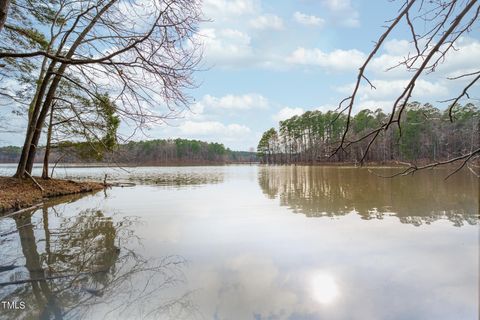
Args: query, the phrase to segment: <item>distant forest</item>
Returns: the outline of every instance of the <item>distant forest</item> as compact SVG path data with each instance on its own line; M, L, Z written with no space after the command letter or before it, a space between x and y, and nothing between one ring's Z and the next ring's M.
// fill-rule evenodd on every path
M217 143L210 143L196 140L178 139L172 139L170 140L152 140L126 143L117 145L114 152L103 152L103 148L92 143L86 142L76 143L70 142L58 144L52 149L51 162L70 163L102 163L138 165L158 165L181 164L212 164L235 163L256 162L258 160L254 152L233 151L227 148L223 144ZM21 147L11 146L0 147L0 163L17 163L20 157L21 151ZM40 148L36 156L36 162L43 162L44 148Z
M430 104L411 103L406 109L401 125L401 133L398 126L394 125L386 131L382 130L372 145L364 160L368 162L383 163L395 161L437 161L449 159L466 153L479 147L479 129L480 111L478 106L470 103L463 106L457 105L452 108L452 122L448 111L442 111ZM367 139L354 143L344 151L335 152L346 126L347 116L336 112L308 111L301 115L293 117L279 123L279 129L272 128L264 133L258 145L257 151L261 162L268 164L276 164L338 162L357 162L361 160L369 142ZM362 110L352 117L349 131L347 135L347 141L354 141L367 135L388 121L390 115L384 113L380 108L374 111L368 110Z

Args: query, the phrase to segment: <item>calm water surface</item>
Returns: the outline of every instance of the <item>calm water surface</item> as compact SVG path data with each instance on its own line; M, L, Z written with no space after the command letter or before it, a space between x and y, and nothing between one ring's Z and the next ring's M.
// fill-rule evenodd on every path
M117 187L91 195L57 199L33 211L0 219L0 300L23 302L26 308L17 310L0 310L0 319L400 319L479 319L479 180L465 172L443 181L448 171L434 170L396 179L381 179L363 168L224 166L218 167L134 168L128 172L110 168L57 168L58 177L102 180L106 172L110 181L135 182L137 186L122 188ZM0 169L0 175L12 174L14 167L4 164ZM376 169L380 173L388 173L392 169Z

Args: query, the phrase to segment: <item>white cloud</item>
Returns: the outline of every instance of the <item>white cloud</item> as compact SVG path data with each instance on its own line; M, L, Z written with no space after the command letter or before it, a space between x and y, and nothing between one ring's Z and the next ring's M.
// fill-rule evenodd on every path
M252 58L252 48L250 44L251 40L250 36L247 34L238 30L232 29L225 29L219 30L208 28L200 30L199 34L204 44L204 55L207 62L217 65L229 66L241 63Z
M225 125L222 123L215 121L207 121L201 122L187 121L179 127L181 133L188 136L205 136L216 135L229 137L236 136L242 136L251 132L250 128L243 125L237 124L231 124Z
M368 99L366 100L360 100L354 107L353 113L355 114L360 111L366 109L368 109L374 111L380 108L381 109L385 111L383 112L390 112L394 102L394 100L372 100Z
M334 15L337 21L342 25L346 27L356 27L360 26L359 14L357 10L354 9L352 5L350 0L323 0L323 5L329 9Z
M324 0L324 3L330 10L335 11L345 11L351 9L351 4L350 0Z
M240 110L244 110L260 108L267 108L269 104L268 99L263 96L259 94L253 93L241 95L227 95L219 98L209 95L204 96L200 103L209 108L222 109Z
M376 89L372 89L364 80L358 92L354 112L366 108L371 109L382 108L386 111L390 112L394 102L408 84L413 74L407 70L404 65L399 65L406 57L411 56L415 51L414 45L406 40L400 39L393 39L386 42L380 55L373 59L366 74ZM467 78L453 81L446 78L478 70L474 69L480 55L480 41L472 38L461 38L455 44L456 50L449 51L444 60L435 68L435 72L423 74L416 82L410 101L430 102L438 105L438 101L449 99L461 92ZM354 83L335 88L345 97L350 95L353 90ZM474 89L470 93L475 95L479 92ZM388 69L398 65L395 69ZM419 59L418 64L424 61Z
M368 84L364 84L360 86L359 92L362 99L375 99L394 98L400 94L408 84L409 79L404 79L400 80L371 80L371 83L377 88L372 90ZM423 97L434 96L440 97L448 93L448 88L440 83L438 82L432 82L422 79L418 79L414 91L414 96L419 98ZM352 94L354 83L338 88L338 91L347 95Z
M390 55L404 55L408 53L413 47L409 41L405 40L392 39L387 41L386 41L383 48L384 48L385 52Z
M455 50L451 49L447 54L445 58L445 62L439 65L435 72L441 73L446 75L452 73L457 75L461 74L461 70L478 71L478 60L480 56L480 39L466 38L464 37L455 42Z
M304 113L305 112L303 108L299 108L298 106L297 108L283 107L278 113L273 116L273 119L276 121L282 121L292 117L296 115L300 115Z
M418 79L416 82L415 88L413 92L414 97L422 98L434 96L437 97L441 97L447 95L450 89L439 82L433 82L426 80L422 79ZM397 94L401 91L398 90L405 88L407 84L407 81L401 82L403 81L397 81L392 84L389 89L391 94Z
M257 318L281 319L292 318L293 310L298 311L304 308L299 302L301 300L297 293L293 291L290 284L292 277L281 272L271 259L258 255L250 254L236 256L228 260L222 268L225 272L223 274L223 279L217 282L219 286L211 293L214 297L218 291L223 293L218 297L220 301L214 312L219 319L226 319L233 315L238 319L247 319L252 318L252 314L250 310L255 310L256 314L261 315ZM244 308L247 304L250 308Z
M416 51L413 44L406 40L393 39L386 42L383 48L384 52L372 60L371 65L367 71L390 78L401 78L410 77L411 73L407 71L404 65L399 65L408 57L413 55ZM429 77L441 78L445 78L454 74L461 74L462 71L473 71L471 67L476 65L480 54L480 41L472 38L460 38L455 44L455 50L450 50L445 57L436 68L435 72L430 74ZM420 58L415 65L417 66L424 61ZM398 65L395 69L389 69Z
M325 20L319 17L317 17L313 15L309 15L296 11L293 15L294 20L299 23L304 25L321 27L325 24Z
M241 95L234 95L230 94L220 97L216 97L208 94L203 96L200 100L193 104L182 114L182 118L188 120L204 121L212 117L209 116L223 114L226 110L235 111L242 111L258 109L265 109L269 107L269 103L268 99L261 95L256 93L248 93ZM207 108L208 112L204 112Z
M355 27L359 27L360 25L360 21L358 17L358 13L354 12L357 14L354 14L350 17L346 17L343 21L343 25L345 26L354 28Z
M191 119L200 120L204 120L205 118L204 112L205 108L205 106L200 100L199 102L193 103L189 108L185 109L181 116L182 119L191 120Z
M256 29L270 29L279 30L283 29L283 20L279 17L275 15L271 14L264 14L266 15L261 15L251 20L250 21L250 26Z
M393 80L371 80L372 84L377 88L373 89L367 84L362 84L359 89L357 96L357 101L354 107L354 113L360 110L365 109L375 110L380 108L389 113L395 101L407 85L410 79ZM449 88L440 82L433 82L422 79L418 79L410 101L436 101L448 96L449 92ZM352 93L354 85L352 82L351 84L343 86L337 88L337 91L348 97Z
M415 48L413 44L406 40L392 39L384 43L383 48L383 53L373 58L367 71L376 73L377 74L382 74L386 77L390 77L404 78L407 76L407 72L404 66L398 66L402 62L414 52ZM417 64L423 62L422 59L418 59ZM392 69L390 68L397 66L399 67Z
M287 59L287 62L294 64L318 66L328 69L348 71L357 70L365 60L365 54L357 49L345 50L338 49L331 52L327 53L317 48L311 49L307 49L300 47L293 52Z
M255 0L203 0L203 11L207 19L220 20L228 20L232 16L239 16L247 14L253 14L257 12L259 8L259 2Z
M323 112L333 111L337 109L338 106L333 105L329 104L325 104L321 105L314 109Z

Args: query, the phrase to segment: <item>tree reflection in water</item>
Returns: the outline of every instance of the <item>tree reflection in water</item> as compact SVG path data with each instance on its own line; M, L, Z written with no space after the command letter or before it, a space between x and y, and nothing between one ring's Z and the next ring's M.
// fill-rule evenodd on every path
M399 177L392 179L378 177L363 168L295 166L260 167L258 178L259 184L265 194L272 199L279 197L281 205L289 208L295 213L303 214L309 217L320 217L324 216L333 217L345 215L355 211L364 219L381 219L387 214L393 214L403 223L413 224L417 226L430 223L439 219L448 219L456 226L461 226L465 223L472 224L478 224L479 219L478 208L479 203L478 196L479 180L468 173L460 172L445 181L445 170L432 170L418 173L413 176ZM375 169L387 176L393 169Z
M182 271L185 262L183 258L176 256L170 256L159 259L146 259L132 249L139 241L134 232L134 226L139 223L138 219L125 217L117 219L106 215L100 210L90 209L84 210L75 215L68 216L51 203L41 209L1 218L0 223L0 239L2 247L0 254L0 301L23 301L26 309L4 310L0 313L0 319L73 319L114 318L156 318L160 316L177 318L194 310L188 294L175 298L162 298L163 290L174 286L183 280Z

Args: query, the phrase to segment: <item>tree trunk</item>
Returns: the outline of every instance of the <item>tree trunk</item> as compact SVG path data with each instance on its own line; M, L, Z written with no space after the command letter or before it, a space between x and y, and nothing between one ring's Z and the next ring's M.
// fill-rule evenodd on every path
M47 94L47 97L40 114L37 123L36 127L34 131L32 140L28 156L26 163L26 172L31 174L33 167L37 148L40 138L44 123L48 112L50 108L51 98L50 100ZM55 88L53 91L56 91L56 85ZM50 89L49 92L50 94Z
M11 0L0 0L0 32L1 32L3 28L7 18L8 13L8 9L10 1Z
M53 122L54 106L52 106L50 113L49 125L48 128L47 137L47 141L45 149L44 160L43 165L42 178L44 179L48 179L49 177L48 171L49 169L49 159L51 147L52 126Z
M55 60L51 62L47 71L46 69L46 65L49 60L45 57L43 60L40 73L38 78L37 83L42 84L37 86L34 96L30 104L28 114L28 127L24 144L22 151L21 157L18 165L17 170L15 177L20 178L24 178L28 155L30 152L31 145L31 141L33 136L33 129L37 119L40 106L41 99L45 93L49 81L53 73L52 73L56 64ZM48 51L50 50L50 43Z
M14 176L14 177L23 179L24 177L25 179L25 173L26 163L31 143L31 137L32 137L30 125L29 125L27 129L27 131L21 154L17 168L17 170Z
M55 60L50 65L45 77L43 80L32 114L32 118L28 126L27 134L22 153L15 177L21 178L25 178L25 172L31 173L33 166L37 146L39 142L42 130L46 116L52 103L57 89L61 79L68 65L63 62L55 73L54 72ZM112 0L105 5L79 35L76 39L66 55L65 58L69 59L73 57L75 51L89 32L100 18L117 0ZM54 73L55 75L49 87L44 101L42 102L50 78ZM62 48L59 48L58 53L60 53Z
M50 78L53 73L52 72L56 62L52 62L49 67L49 69L42 82L38 91L38 96L34 97L33 101L35 102L30 114L29 110L29 118L27 131L20 159L18 164L16 173L14 177L21 178L25 178L25 172L27 171L31 174L31 168L29 172L27 169L27 163L31 154L31 152L35 129L36 131L38 116L40 111L41 105L41 98L45 93ZM35 151L33 151L33 155L35 155ZM32 162L33 165L33 159Z
M45 271L42 266L35 239L35 235L33 231L32 218L32 213L30 213L25 215L17 216L15 220L19 235L22 249L25 259L25 266L29 272L30 279L45 279ZM40 316L41 319L62 319L62 311L58 305L50 287L46 280L42 280L40 281L35 281L35 284L32 283L33 292L41 311Z
M54 96L55 94L61 79L67 67L67 64L62 64L59 68L56 74L51 83L48 91L42 106L40 113L36 122L36 126L34 130L33 135L31 142L30 148L26 162L26 166L25 170L29 173L32 172L36 151L40 138L43 127L46 117L53 102Z
M51 234L49 228L49 224L48 209L45 205L42 209L43 217L43 224L45 239L45 252L47 256L46 261L49 271L50 274L54 273L53 272L52 268L53 256L51 250Z

